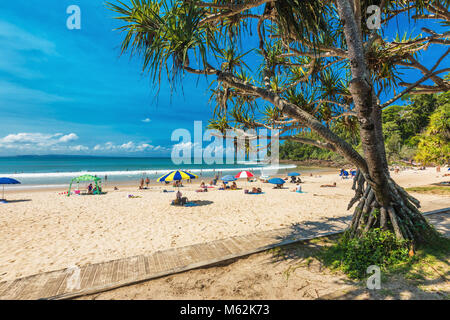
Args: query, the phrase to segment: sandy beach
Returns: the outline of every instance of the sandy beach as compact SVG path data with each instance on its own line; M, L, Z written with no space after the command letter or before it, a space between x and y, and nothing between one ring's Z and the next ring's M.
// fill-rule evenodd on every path
M163 189L174 191L173 186L153 185L147 190L139 190L133 186L122 186L115 192L109 184L105 189L108 194L97 196L67 196L59 194L62 190L24 191L7 193L8 204L0 204L0 281L9 280L42 272L65 268L74 264L81 265L106 261L177 247L216 240L239 235L285 227L294 224L352 215L352 211L346 211L347 203L354 193L351 189L352 179L341 180L337 172L302 177L303 195L289 191L295 186L287 182L289 189L272 189L273 185L256 182L237 181L239 187L245 190L257 185L263 189L263 195L247 195L243 190L223 191L212 188L206 193L196 193L200 182L196 180L180 189L191 200L201 200L200 205L195 207L176 207L169 204L176 197L174 192L164 193ZM430 168L423 171L407 170L391 176L403 187L423 186L450 179ZM413 194L421 201L424 212L450 206L450 197L431 194ZM331 184L337 182L337 188L321 188L320 184ZM139 198L128 198L129 193Z

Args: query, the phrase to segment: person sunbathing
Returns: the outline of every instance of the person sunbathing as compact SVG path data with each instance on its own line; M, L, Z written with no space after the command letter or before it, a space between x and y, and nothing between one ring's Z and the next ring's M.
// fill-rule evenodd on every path
M100 186L96 186L93 190L93 194L101 194L102 190Z
M231 190L237 190L237 184L234 182L233 181L231 188Z
M300 184L298 182L297 185L293 190L290 191L295 192L302 193L302 188Z
M336 187L336 182L334 182L333 185L326 184L324 185L319 186L321 187Z
M179 190L176 194L176 198L172 203L172 204L177 205L182 205L186 204L187 200L188 201L187 197L182 197L182 194Z
M262 193L262 189L258 187L259 188L253 187L251 191L247 193L252 194L260 194Z

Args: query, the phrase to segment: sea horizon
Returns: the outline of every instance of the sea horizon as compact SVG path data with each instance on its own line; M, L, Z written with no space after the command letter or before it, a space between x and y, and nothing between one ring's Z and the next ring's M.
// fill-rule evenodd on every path
M121 183L135 181L144 177L148 177L152 180L156 179L167 171L180 169L190 171L202 177L212 177L216 175L235 174L243 170L253 171L255 175L267 174L274 175L295 168L295 164L279 164L273 165L252 161L244 161L231 164L221 163L208 164L204 163L198 164L173 164L171 157L146 157L116 156L64 155L25 155L0 157L0 177L6 176L20 181L21 185L6 186L7 189L20 189L55 186L64 186L69 184L71 179L80 175L89 174L103 178L107 177L107 181Z

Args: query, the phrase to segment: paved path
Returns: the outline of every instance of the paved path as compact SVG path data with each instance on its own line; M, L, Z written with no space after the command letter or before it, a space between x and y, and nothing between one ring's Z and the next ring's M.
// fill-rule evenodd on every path
M0 283L0 299L66 299L99 292L200 267L207 266L219 262L263 251L271 248L296 242L326 236L343 232L347 227L351 217L346 218L328 219L317 222L306 223L286 228L233 237L221 240L155 252L149 255L143 255L95 264L86 265L76 270L65 269L43 273ZM450 207L425 213L428 215L435 214L427 218L441 231L450 237Z

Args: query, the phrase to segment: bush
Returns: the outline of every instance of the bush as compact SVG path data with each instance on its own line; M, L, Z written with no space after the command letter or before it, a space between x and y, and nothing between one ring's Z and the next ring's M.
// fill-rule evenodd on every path
M379 266L381 270L386 270L390 266L410 260L409 254L409 242L402 240L397 240L392 232L388 231L383 231L377 228L369 231L361 238L350 237L346 232L339 241L331 247L324 249L320 255L322 262L329 267L342 270L351 278L362 279L367 276L366 271L370 265L375 265Z

